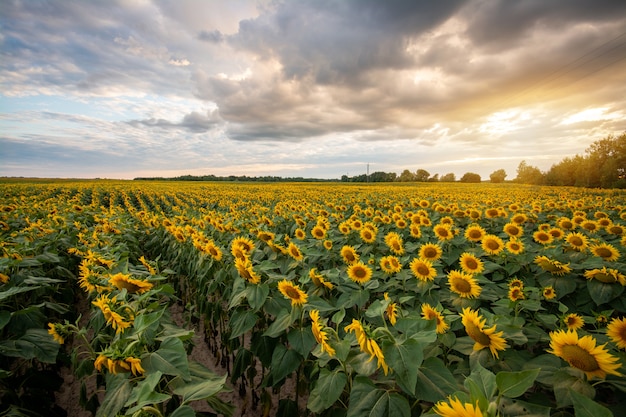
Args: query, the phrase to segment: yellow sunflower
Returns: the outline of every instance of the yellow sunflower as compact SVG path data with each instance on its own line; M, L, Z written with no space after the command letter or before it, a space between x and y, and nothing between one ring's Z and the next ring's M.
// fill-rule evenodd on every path
M351 324L345 327L345 332L354 332L356 339L359 344L361 351L370 355L370 361L376 358L377 360L377 369L382 367L385 375L387 375L390 369L385 361L384 355L376 341L368 336L366 331L362 325L357 319L353 319Z
M443 417L481 417L486 416L479 407L477 400L475 405L470 403L463 403L457 398L449 396L447 402L443 401L443 400L436 403L433 409L435 413Z
M462 323L465 327L466 332L475 342L473 349L477 351L488 347L495 358L499 357L498 351L504 351L508 346L506 340L502 337L503 331L496 333L496 327L495 325L487 329L484 328L486 319L479 315L477 311L472 310L468 307L463 309L463 311L460 315L462 318Z
M252 263L247 259L235 258L235 266L240 276L245 280L250 283L254 284L258 284L261 278L253 269Z
M398 310L397 304L394 302L389 302L389 303L385 311L385 313L391 324L395 326L397 320ZM390 300L389 296L387 292L385 292L384 295L384 299L386 300Z
M477 257L470 253L466 252L460 256L459 262L461 267L464 273L471 274L480 274L484 269L484 265L482 261Z
M517 287L510 287L508 293L508 299L514 302L516 301L525 299L525 294L524 296L523 288Z
M486 232L481 226L475 224L468 226L465 231L464 235L467 240L474 242L480 242L484 237L487 233Z
M580 223L580 227L591 233L594 233L600 229L600 227L597 221L591 220L584 220Z
M437 274L436 269L432 265L432 264L429 260L418 258L414 258L410 264L410 268L414 275L421 281L427 282L428 281L433 281Z
M389 232L385 237L385 243L395 255L400 255L404 254L403 240L401 236L394 232Z
M127 274L117 273L117 274L109 276L109 280L110 284L120 289L126 289L130 293L134 293L141 294L152 289L153 285L149 282L142 280L131 278L131 276Z
M563 321L566 325L568 330L577 330L583 327L585 322L584 321L583 317L575 313L571 313L569 314L563 318Z
M358 254L353 246L345 245L341 248L341 249L340 253L345 263L349 265L355 263L359 261L359 254Z
M611 355L605 348L606 344L600 346L596 346L597 340L589 335L583 336L580 339L576 331L568 330L569 331L559 330L550 333L550 348L547 352L555 355L565 360L571 366L584 372L589 380L595 377L601 379L605 379L607 374L622 376L617 370L621 367L618 358Z
M145 372L141 365L141 360L140 358L132 357L128 357L124 359L124 361L129 364L131 369L130 369L133 375L138 376L144 374Z
M513 279L509 281L508 286L510 288L515 288L515 287L523 289L524 287L524 282L521 280L517 278L513 278Z
M347 272L350 279L355 282L361 284L368 282L371 278L373 273L370 267L361 262L357 262L348 266Z
M548 286L544 288L543 289L542 293L544 298L547 300L551 300L555 298L556 298L556 293L553 287L552 286Z
M605 243L599 244L590 246L590 249L594 256L600 257L606 261L612 262L618 260L621 255L619 251L613 246Z
M392 255L381 257L380 262L381 269L387 274L391 274L399 272L403 268L398 258Z
M560 262L555 260L551 260L544 255L535 257L534 262L538 265L545 271L549 272L554 275L561 276L571 272L571 269L568 264L564 264Z
M519 224L512 222L506 223L503 229L506 234L510 237L521 237L523 233L523 229Z
M612 283L619 282L622 286L626 286L626 275L622 274L616 269L607 269L605 266L601 269L597 269L589 270L585 271L584 276L588 279L595 279L601 282L606 283Z
M457 270L453 270L448 273L448 282L451 291L457 294L463 298L471 298L478 297L482 290L475 279L469 274L465 274Z
M309 276L313 282L316 286L317 287L325 287L329 289L333 289L333 284L325 280L325 278L319 273L318 273L316 268L312 268L309 272Z
M418 224L411 224L409 228L410 232L410 235L415 238L419 238L422 236L421 231L420 225Z
M521 224L527 221L528 219L528 217L523 213L516 213L511 219L514 223Z
M98 297L91 303L100 309L106 321L112 328L116 330L116 334L121 333L131 326L131 319L126 319L129 321L125 321L125 317L113 310L111 307L115 307L116 304L115 299L111 299L106 295L102 295Z
M267 243L273 241L275 238L275 234L271 232L267 231L262 231L262 230L257 233L257 238L262 241Z
M331 240L325 240L323 243L324 248L327 250L331 250L333 245Z
M287 249L288 254L295 260L297 261L301 261L305 258L304 257L300 249L295 243L291 242L287 248Z
M626 349L626 318L615 318L608 324L606 333L609 338L616 344L618 348L622 349Z
M311 229L311 234L315 239L321 240L325 238L327 233L326 229L318 225L317 225Z
M420 259L427 260L433 262L441 258L443 251L441 247L437 244L431 243L427 243L422 245L421 246L418 253Z
M576 228L577 224L572 221L571 219L565 217L561 218L557 221L557 226L562 229L567 230L572 230Z
M369 228L362 228L360 231L360 237L363 242L367 243L371 243L375 242L376 238L376 232L373 230Z
M538 243L545 245L552 243L554 239L551 234L547 232L542 230L539 230L533 233L533 239Z
M254 250L255 246L251 239L244 237L235 237L231 243L232 247L238 246L242 248L247 254L249 254Z
M452 230L451 226L448 224L438 224L433 227L433 230L439 241L446 241L450 240L454 237L454 233Z
M312 321L312 332L317 342L321 347L321 351L329 354L327 355L334 356L336 351L329 345L328 340L328 336L324 330L324 325L320 319L318 310L312 310L308 313Z
M65 339L65 335L63 330L63 325L59 323L48 323L48 328L49 326L48 332L53 338L56 341L60 344L64 344Z
M291 300L291 306L301 306L307 302L308 295L297 286L288 280L284 279L278 283L278 289L284 297Z
M204 247L204 252L208 254L214 259L218 261L222 260L223 254L220 248L216 246L214 242L213 241L209 241Z
M522 241L515 238L512 238L504 244L508 252L515 255L519 254L523 252L525 248L523 243Z
M350 233L352 229L349 224L350 223L345 222L341 222L338 226L339 231L344 235L346 235Z
M449 329L449 325L445 321L444 317L438 310L434 308L428 303L424 303L421 307L421 314L424 319L429 320L436 319L436 333L441 334L445 333Z
M585 235L576 232L572 232L567 235L565 239L569 246L579 252L584 252L588 247L588 239Z
M626 228L623 226L615 224L612 224L606 227L607 232L613 235L621 236L625 234L626 234Z
M489 234L483 237L481 246L484 251L488 254L493 255L498 255L504 248L504 244L502 240L497 236Z

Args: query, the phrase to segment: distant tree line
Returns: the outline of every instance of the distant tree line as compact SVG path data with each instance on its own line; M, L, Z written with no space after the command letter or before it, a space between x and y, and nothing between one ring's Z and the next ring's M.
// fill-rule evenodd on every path
M611 135L595 142L587 149L585 155L577 155L573 157L568 157L553 165L548 172L542 172L539 168L529 165L525 160L521 161L517 169L517 177L511 181L516 183L540 185L573 186L596 188L626 188L626 132L618 137ZM252 182L370 182L374 183L383 182L457 182L454 172L440 176L436 174L432 175L424 169L419 169L415 172L405 169L399 176L394 172L378 172L353 176L343 175L340 180L296 177L262 176L225 176L205 175L199 176L187 175L166 178L162 177L139 177L134 180L191 181L229 181ZM507 176L505 169L499 169L490 174L489 179L490 183L504 183ZM483 180L478 173L466 172L458 181L464 183L479 183Z

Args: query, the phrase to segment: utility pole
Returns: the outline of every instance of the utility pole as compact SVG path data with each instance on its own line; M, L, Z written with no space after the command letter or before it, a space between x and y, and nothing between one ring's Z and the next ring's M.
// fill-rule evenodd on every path
M369 182L369 163L367 163L367 169L366 178L366 182Z

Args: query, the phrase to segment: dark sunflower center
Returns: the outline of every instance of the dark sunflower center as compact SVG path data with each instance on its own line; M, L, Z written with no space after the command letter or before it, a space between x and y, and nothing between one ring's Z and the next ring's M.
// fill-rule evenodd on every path
M479 343L484 346L489 346L491 341L490 336L482 332L480 328L473 323L466 324L466 332L474 341Z
M429 259L431 258L435 258L437 255L437 253L435 249L431 248L427 248L424 252L424 256Z
M602 247L596 249L595 253L599 256L603 258L610 258L612 255L611 251L606 248Z
M470 238L475 239L480 239L482 237L482 233L481 232L476 230L472 230L469 234Z
M471 291L471 284L467 281L461 278L454 278L452 281L452 285L458 292L463 293L470 293Z
M366 277L366 272L364 268L355 268L353 271L354 275L359 279L362 279Z
M356 259L353 253L349 252L348 251L345 255L345 257L348 262L352 262L356 260Z
M486 246L491 250L495 250L499 249L500 246L498 242L494 240L489 240L488 242L487 240Z
M426 276L428 276L430 273L429 268L424 264L419 264L416 269L419 275Z
M465 260L465 264L467 269L474 270L478 268L478 264L475 259L471 258L469 258Z
M296 288L292 287L287 287L286 286L285 291L289 298L294 299L300 299L300 294Z
M582 246L583 244L583 242L581 238L577 236L575 236L570 239L570 243L575 246Z
M588 352L582 348L576 345L567 345L562 347L563 358L572 366L582 370L586 372L592 372L600 369L598 363L593 355Z
M594 278L604 283L613 283L617 281L616 277L610 274L602 273L598 273L594 275Z

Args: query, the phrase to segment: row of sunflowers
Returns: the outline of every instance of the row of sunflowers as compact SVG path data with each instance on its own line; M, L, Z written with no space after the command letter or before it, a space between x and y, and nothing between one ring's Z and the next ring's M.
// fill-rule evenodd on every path
M153 378L155 360L142 333L167 315L150 312L159 298L179 298L205 330L206 340L239 391L253 391L254 405L268 411L272 393L290 381L296 388L275 407L277 415L413 416L620 415L625 414L626 313L624 252L626 248L626 195L617 191L499 185L436 184L410 185L268 184L88 182L80 183L6 186L5 196L12 196L17 212L26 200L38 206L42 222L54 222L77 240L63 249L76 264L76 287L84 290L101 329L108 329L111 340L99 343L89 357L92 365L101 376L118 375L141 386ZM54 322L49 331L56 338L80 333L80 327ZM13 240L16 228L3 218L2 228ZM163 350L163 337L147 340ZM72 219L90 217L91 227ZM55 205L65 209L45 212ZM160 264L168 273L157 273ZM226 406L215 411L227 414Z

